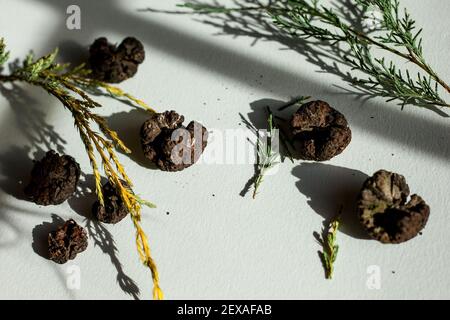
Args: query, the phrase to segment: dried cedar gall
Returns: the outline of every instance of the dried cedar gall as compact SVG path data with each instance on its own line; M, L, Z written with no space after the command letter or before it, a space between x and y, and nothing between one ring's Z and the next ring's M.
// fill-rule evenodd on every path
M40 205L56 205L61 203L68 199L75 191L80 175L80 168L78 163L71 156L65 155L60 155L52 150L47 152L43 159L36 161L31 173L31 181L24 191L26 196L32 201Z
M371 177L366 180L364 184L358 200L358 208L360 220L371 237L383 243L399 243L404 242L416 236L426 225L430 212L430 208L421 197L415 194L411 196L410 200L406 202L410 192L409 188L403 176L398 174L383 170L379 170Z
M144 154L148 159L156 164L161 169L167 171L180 171L190 166L198 160L207 144L207 129L195 121L191 121L186 128L183 125L184 117L173 111L165 111L167 112L153 114L141 127L141 143Z
M126 206L123 202L114 186L108 181L102 188L104 200L104 206L102 206L98 200L93 204L92 211L93 215L100 221L106 223L116 224L129 214Z
M62 264L75 258L77 254L82 252L88 247L88 239L86 231L73 220L71 219L55 231L50 232L48 237L49 253L50 259L57 263Z
M110 44L106 38L103 37L98 39L91 45L89 61L94 77L99 80L110 83L119 83L135 75L139 65L144 61L145 57L144 47L140 41L132 37L126 37L118 47L112 44Z
M295 147L299 157L305 160L324 161L328 160L341 153L351 141L351 131L343 114L332 108L327 102L317 100L309 102L302 105L293 115L290 122Z

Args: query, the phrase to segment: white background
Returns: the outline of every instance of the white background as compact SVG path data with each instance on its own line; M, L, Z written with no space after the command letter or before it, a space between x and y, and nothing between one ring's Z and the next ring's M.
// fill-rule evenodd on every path
M266 298L285 299L328 298L450 298L450 256L448 235L449 215L448 186L450 179L450 120L430 111L408 106L402 112L396 104L377 99L362 103L335 85L347 87L339 76L321 72L322 68L276 40L255 42L252 36L233 37L218 27L200 22L204 17L138 11L150 7L174 11L177 1L138 0L132 1L0 0L0 29L14 58L23 58L31 48L40 56L59 46L62 59L76 62L82 60L89 44L98 36L107 36L112 42L120 42L125 36L132 35L144 41L147 57L136 76L120 86L161 111L173 109L212 128L223 129L241 128L239 112L262 121L263 108L269 100L288 101L290 97L305 94L328 101L347 116L353 132L353 140L344 153L326 163L285 162L276 175L267 177L256 200L238 195L253 172L252 165L197 165L176 174L147 169L140 152L136 134L146 115L108 98L98 98L105 106L100 111L136 153L130 157L120 155L138 194L158 204L158 209L144 209L143 226L149 236L152 252L160 271L161 285L167 299ZM117 280L128 276L140 290L140 298L150 299L152 286L150 274L139 262L134 244L134 231L130 220L105 228L115 241L116 252L109 242L95 246L92 237L88 249L69 264L61 266L42 258L42 236L48 229L54 214L64 219L72 218L85 226L92 198L80 196L59 206L43 207L22 200L21 190L28 177L32 159L58 144L79 161L85 174L90 174L90 166L70 115L58 102L41 90L24 85L14 92L3 92L0 98L0 298L93 299L132 298L129 285L120 286ZM404 174L413 193L421 195L431 206L431 217L422 235L402 245L384 245L372 240L360 239L350 203L366 176L382 168ZM449 82L450 78L448 55L450 48L450 2L445 0L404 0L419 26L423 26L425 54L429 63ZM317 252L320 248L312 233L321 230L323 218L334 215L342 202L347 207L343 230L337 235L340 249L333 281L326 280ZM81 5L82 30L69 31L65 26L67 6L74 3ZM81 290L68 290L66 284L67 268L76 264L81 270ZM380 266L382 288L372 291L367 286L367 268L372 265Z

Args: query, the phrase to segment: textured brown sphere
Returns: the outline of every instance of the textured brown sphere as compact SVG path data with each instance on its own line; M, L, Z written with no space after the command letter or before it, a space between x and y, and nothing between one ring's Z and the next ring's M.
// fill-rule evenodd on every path
M56 230L49 233L48 238L48 247L50 259L57 263L62 264L75 258L77 254L82 252L88 247L88 239L86 231L73 220L71 219Z
M138 69L138 65L144 61L145 57L144 47L140 41L132 37L126 37L118 47L109 43L107 39L103 37L102 38L96 39L90 47L90 54L89 61L91 69L92 69L94 78L109 83L118 83L134 76Z
M187 127L183 126L184 117L173 111L166 111L166 112L154 114L142 125L140 135L142 148L145 156L162 170L167 171L180 171L194 164L200 157L207 144L207 129L200 124L194 121L190 122Z
M93 204L92 211L93 214L96 218L98 220L105 223L115 224L119 222L128 215L128 211L126 207L113 185L109 182L108 182L102 186L104 205L103 207L98 200Z
M430 208L420 196L413 194L408 202L407 201L410 191L404 177L398 174L383 170L379 170L371 177L366 180L364 184L358 199L358 208L360 221L371 237L383 243L399 243L404 242L416 236L426 225L430 212Z
M351 141L351 131L343 114L334 109L327 103L323 101L312 101L302 105L293 115L290 122L292 134L294 138L294 145L299 158L306 160L323 161L329 160L343 151Z
M76 189L80 174L80 168L78 163L71 157L67 155L60 156L59 154L52 150L47 152L43 159L36 161L32 170L30 184L23 190L28 199L40 205L56 205L63 202L72 196Z

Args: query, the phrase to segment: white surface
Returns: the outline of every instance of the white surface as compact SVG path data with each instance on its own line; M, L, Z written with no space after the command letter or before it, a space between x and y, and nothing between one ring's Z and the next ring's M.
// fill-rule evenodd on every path
M159 111L174 108L189 119L196 119L211 128L239 128L239 113L252 113L251 103L261 99L287 100L292 96L307 94L330 102L347 116L353 131L353 141L343 154L323 164L285 162L277 174L266 179L256 200L238 195L253 172L252 165L197 165L179 173L168 173L148 169L121 155L138 193L158 205L158 210L145 209L143 220L160 273L162 287L168 299L193 298L289 298L450 298L450 257L448 234L449 216L448 183L450 179L449 119L411 106L402 111L394 104L372 99L363 105L333 85L345 85L338 76L319 72L321 68L306 61L305 57L275 41L261 41L252 46L253 38L218 35L222 30L201 23L191 16L137 12L146 7L172 10L178 1L139 0L131 1L1 0L0 29L14 58L21 58L32 48L39 55L58 45L67 60L79 59L79 46L86 48L96 37L105 36L117 42L127 35L135 36L144 42L148 57L136 76L121 86L152 105ZM40 207L14 197L23 186L16 184L17 180L28 176L34 152L56 146L43 143L50 137L43 130L53 131L65 141L64 150L79 161L85 173L90 174L89 164L69 113L55 100L39 89L23 86L21 101L8 102L4 95L0 96L0 204L0 298L75 298L92 299L131 298L120 287L116 280L118 272L110 257L91 241L88 250L71 263L81 267L81 290L68 290L66 286L67 265L59 266L37 255L32 248L34 227L50 220L52 214L86 223L67 203L54 207ZM358 239L344 232L338 234L340 249L333 281L325 281L313 233L321 230L323 218L319 213L333 215L349 190L358 189L365 177L382 168L405 174L412 191L421 195L431 205L431 216L423 235L401 245L383 245L375 241ZM429 61L446 80L450 80L448 53L450 46L450 2L444 0L404 1L423 29L425 53ZM134 244L134 231L130 221L126 220L115 226L106 226L114 238L123 272L136 282L144 299L151 298L151 280L149 272L139 264ZM120 132L135 134L145 117L130 108L112 100L101 98L105 106L101 113L112 117ZM77 2L82 9L82 31L70 31L65 28L66 7ZM366 285L369 265L378 265L381 271L381 289L371 291ZM90 203L74 202L88 208Z

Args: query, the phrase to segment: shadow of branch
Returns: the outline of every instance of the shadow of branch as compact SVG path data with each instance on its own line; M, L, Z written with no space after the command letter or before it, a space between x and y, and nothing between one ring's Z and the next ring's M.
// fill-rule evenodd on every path
M92 205L97 199L93 186L95 179L92 174L82 174L76 193L72 198L68 200L69 206L78 214L85 218L84 222L90 239L94 244L94 246L99 247L104 254L108 255L112 264L115 268L117 272L117 281L122 291L131 296L136 300L139 300L140 291L135 281L126 274L119 259L118 254L119 253L112 235L105 225L98 221L92 216L91 211Z

